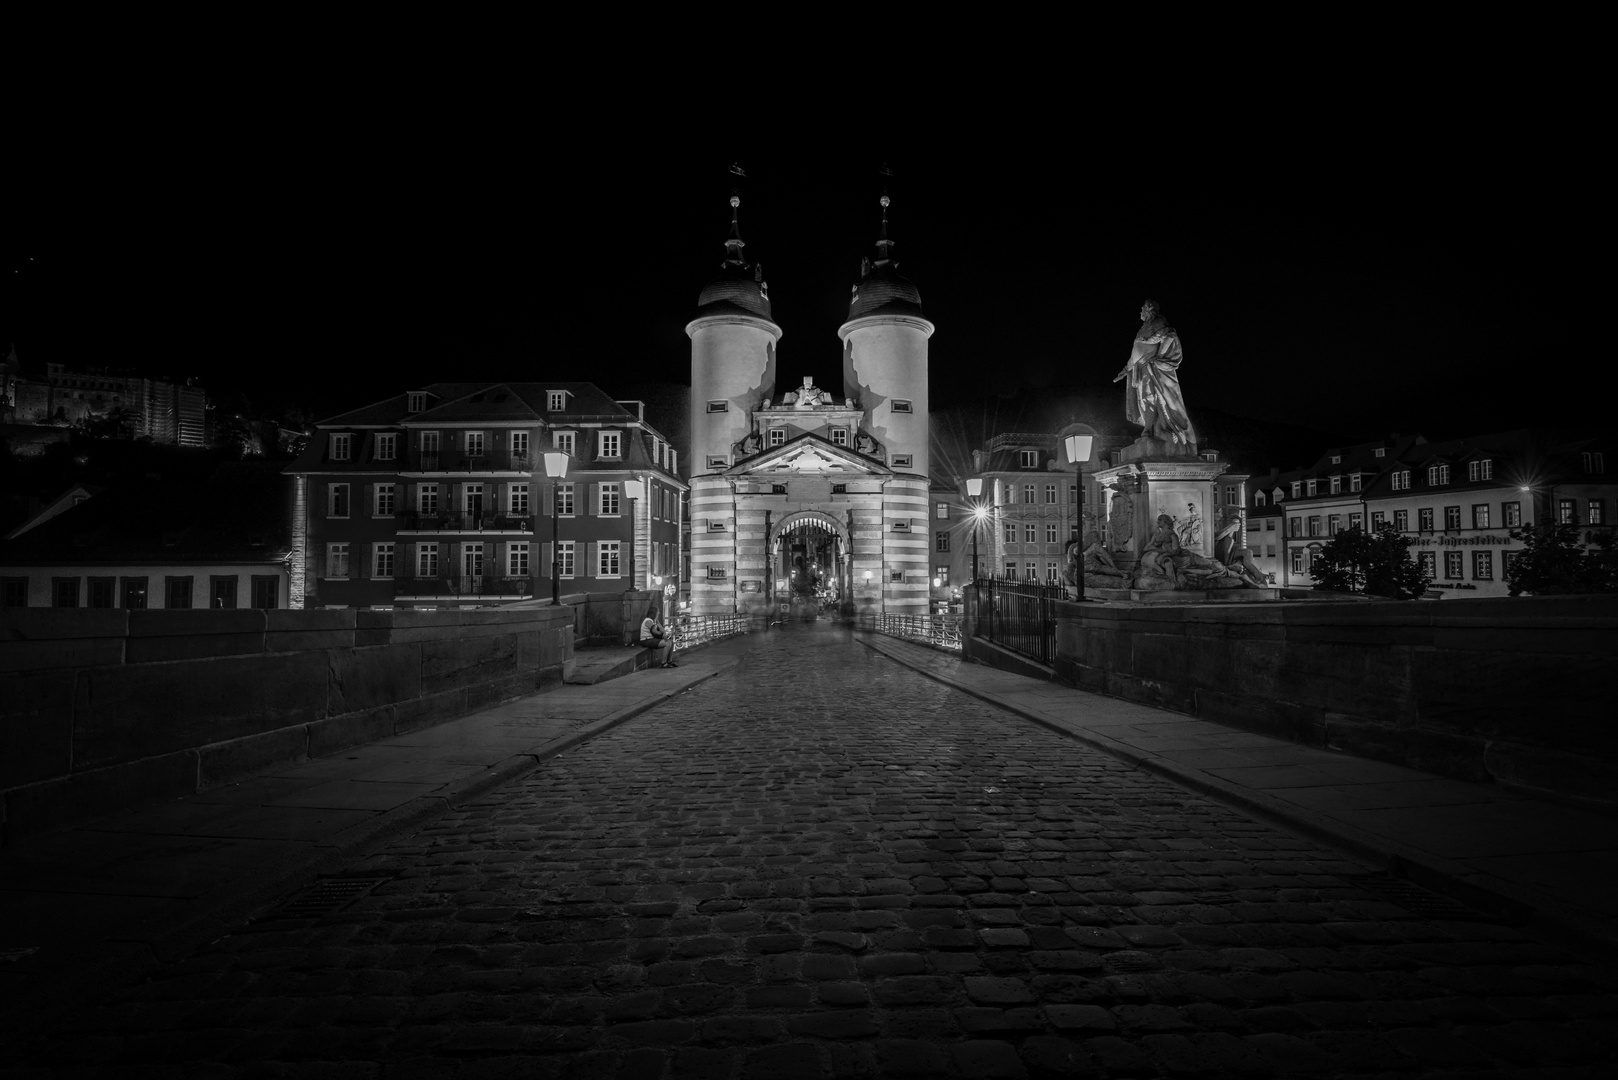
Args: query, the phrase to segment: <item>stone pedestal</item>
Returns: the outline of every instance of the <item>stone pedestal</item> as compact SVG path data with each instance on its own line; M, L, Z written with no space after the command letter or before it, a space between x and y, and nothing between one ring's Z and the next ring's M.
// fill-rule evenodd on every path
M1095 472L1096 480L1106 494L1106 534L1109 548L1121 568L1133 570L1161 515L1167 515L1173 522L1185 551L1212 558L1218 518L1214 482L1228 470L1228 463L1207 461L1197 456L1197 448L1143 437L1114 455L1115 465Z

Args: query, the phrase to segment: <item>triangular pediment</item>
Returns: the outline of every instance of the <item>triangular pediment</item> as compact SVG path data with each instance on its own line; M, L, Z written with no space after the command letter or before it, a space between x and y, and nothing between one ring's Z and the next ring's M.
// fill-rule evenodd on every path
M805 433L779 446L773 447L738 463L726 471L726 475L737 476L745 475L776 476L795 474L830 475L834 476L891 475L893 471L883 464L812 433Z

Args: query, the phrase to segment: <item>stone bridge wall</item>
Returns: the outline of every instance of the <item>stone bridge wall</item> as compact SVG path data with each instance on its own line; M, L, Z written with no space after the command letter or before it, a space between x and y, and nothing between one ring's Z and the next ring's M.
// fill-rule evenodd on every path
M213 788L277 765L314 757L443 721L559 681L573 653L572 607L457 611L16 609L0 612L0 802L6 843L54 827L89 820L118 810Z
M1323 746L1469 780L1494 782L1595 807L1618 808L1618 729L1612 697L1618 657L1618 596L1447 599L1441 602L1321 601L1230 605L1088 604L1059 603L1055 677L1066 684L1316 746Z

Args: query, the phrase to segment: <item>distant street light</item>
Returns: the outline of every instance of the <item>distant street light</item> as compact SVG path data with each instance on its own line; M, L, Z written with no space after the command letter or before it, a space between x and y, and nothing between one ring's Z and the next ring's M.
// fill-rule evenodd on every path
M1089 462L1093 447L1094 435L1074 434L1065 437L1064 441L1068 459L1074 464L1077 480L1078 500L1076 538L1077 542L1076 563L1077 599L1082 602L1085 598L1084 571L1083 561L1084 497L1083 465Z
M969 497L974 501L972 511L974 521L972 538L973 550L972 580L975 586L980 574L980 567L978 551L978 537L979 527L987 515L987 509L980 501L983 491L984 482L982 478L974 477L966 480Z
M552 606L559 606L559 544L558 540L559 500L559 483L566 475L570 456L562 452L548 452L543 455L546 475L552 480L552 507L553 530L551 575L552 585Z

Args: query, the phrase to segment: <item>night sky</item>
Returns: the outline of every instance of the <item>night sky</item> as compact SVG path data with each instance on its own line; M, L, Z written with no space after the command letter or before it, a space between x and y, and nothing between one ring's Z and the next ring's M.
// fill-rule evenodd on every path
M469 108L473 95L441 100L426 89L290 99L263 92L180 108L98 112L89 127L35 130L11 169L22 180L8 264L5 331L28 360L133 366L271 403L303 400L319 416L438 379L589 378L615 394L690 378L685 324L722 258L732 187L740 183L747 256L762 263L780 325L780 391L807 375L840 389L839 327L862 256L871 252L886 187L896 255L938 328L931 345L933 407L1022 390L1076 396L1122 414L1121 369L1144 297L1159 298L1186 347L1182 381L1189 404L1361 437L1420 430L1435 438L1530 424L1611 422L1594 394L1567 390L1590 339L1551 330L1578 317L1588 273L1576 255L1603 221L1577 118L1555 108L1555 93L1497 77L1459 89L1439 84L1377 104L1360 93L1299 90L1136 111L1116 100L1005 96L959 115L915 105L916 118L840 101L829 118L766 110L733 115L723 101L697 95L657 119L596 107L545 108L543 91L519 106Z

